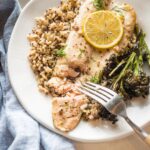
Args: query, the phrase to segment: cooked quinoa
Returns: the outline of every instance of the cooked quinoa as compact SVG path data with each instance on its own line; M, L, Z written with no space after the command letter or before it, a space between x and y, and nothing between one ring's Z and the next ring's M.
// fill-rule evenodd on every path
M59 7L57 8L51 8L47 10L46 11L42 17L39 17L35 19L36 23L36 25L32 31L33 32L28 35L28 39L31 47L28 58L32 69L33 70L37 80L39 89L42 92L46 94L50 94L50 90L47 85L47 83L51 76L57 60L57 51L64 47L70 31L71 29L71 24L78 13L79 8L80 4L77 0L68 0L66 1L62 1Z

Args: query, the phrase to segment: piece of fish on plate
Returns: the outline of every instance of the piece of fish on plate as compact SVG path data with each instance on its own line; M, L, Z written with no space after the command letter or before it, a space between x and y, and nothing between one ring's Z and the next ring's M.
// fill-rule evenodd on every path
M108 5L108 9L116 12L122 19L123 24L124 28L124 33L122 39L117 46L103 52L100 52L87 43L83 36L81 31L82 29L82 22L86 16L92 12L96 11L96 10L93 4L93 0L87 0L82 3L79 12L72 25L72 29L69 36L67 41L67 45L65 49L66 56L57 60L56 66L54 70L53 77L49 81L49 87L54 89L55 93L59 93L59 97L53 98L52 103L52 107L53 107L52 111L54 123L55 127L63 131L69 131L76 127L79 122L81 117L82 111L80 107L88 102L87 97L82 94L79 94L76 89L76 83L70 81L68 78L72 78L77 79L73 81L79 82L80 80L84 81L86 76L88 79L92 76L96 74L105 67L106 61L112 54L117 53L124 50L128 45L133 35L134 28L136 23L136 14L133 8L128 4L119 4L117 0L111 1ZM85 74L79 74L78 69ZM116 8L120 9L120 12L114 10Z
M114 47L103 52L95 51L97 50L92 51L92 53L90 61L88 65L90 70L89 73L90 76L95 76L93 75L99 74L100 70L102 70L105 66L107 61L105 60L108 60L112 54L122 52L129 44L133 35L134 30L136 23L136 14L134 8L128 4L119 4L119 0L115 0L111 2L108 8L110 10L111 10L115 11L122 19L123 24L124 28L124 33L122 38L120 42ZM115 7L117 10L120 9L120 12L116 12L115 10Z
M53 98L52 103L53 107L52 108L52 112L53 120L55 127L62 131L69 131L75 128L79 122L82 114L81 109L83 106L87 104L88 100L86 96L82 94L78 93L71 93L73 94L69 94L64 97L59 97Z

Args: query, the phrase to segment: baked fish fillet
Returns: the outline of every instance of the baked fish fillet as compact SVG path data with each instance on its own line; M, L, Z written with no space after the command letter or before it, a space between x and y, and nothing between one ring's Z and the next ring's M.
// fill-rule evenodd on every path
M82 114L81 106L86 104L88 101L87 97L76 90L76 83L79 83L81 81L89 80L91 76L93 76L105 67L107 58L108 60L112 54L117 53L124 50L128 45L133 35L134 28L136 23L136 14L132 6L128 4L119 4L117 0L109 2L107 1L108 5L108 9L116 12L120 17L124 16L122 20L124 28L124 33L122 39L117 46L107 50L104 52L100 52L87 43L82 34L82 22L86 16L96 10L93 4L93 0L87 0L82 3L80 8L79 13L75 19L69 36L67 41L67 45L65 49L66 57L58 59L56 66L54 70L53 77L49 81L48 86L53 89L59 96L52 99L52 111L54 124L57 129L64 131L69 131L75 128L79 122ZM122 16L113 8L117 7L120 9ZM75 83L68 79L70 78L74 78ZM77 71L80 70L80 74L79 71Z

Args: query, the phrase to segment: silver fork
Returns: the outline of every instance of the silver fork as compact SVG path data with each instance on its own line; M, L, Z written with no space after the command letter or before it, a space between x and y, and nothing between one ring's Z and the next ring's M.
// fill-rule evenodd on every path
M126 110L126 106L125 102L124 102L122 97L113 91L105 87L101 86L100 85L89 82L82 84L79 88L78 86L78 90L88 96L102 104L110 113L123 117L126 121L133 129L140 138L146 143L150 145L150 135L145 131L141 128L139 127L135 124L128 118Z

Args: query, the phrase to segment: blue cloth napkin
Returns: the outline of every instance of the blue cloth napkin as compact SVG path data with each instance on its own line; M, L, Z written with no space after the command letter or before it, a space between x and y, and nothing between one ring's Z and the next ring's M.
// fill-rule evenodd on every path
M72 143L66 139L48 130L41 126L33 119L28 115L18 102L15 95L14 94L9 82L7 70L7 60L6 62L8 44L14 25L19 15L20 11L20 7L17 1L13 0L0 0L0 62L0 117L0 150L74 150L74 147Z

